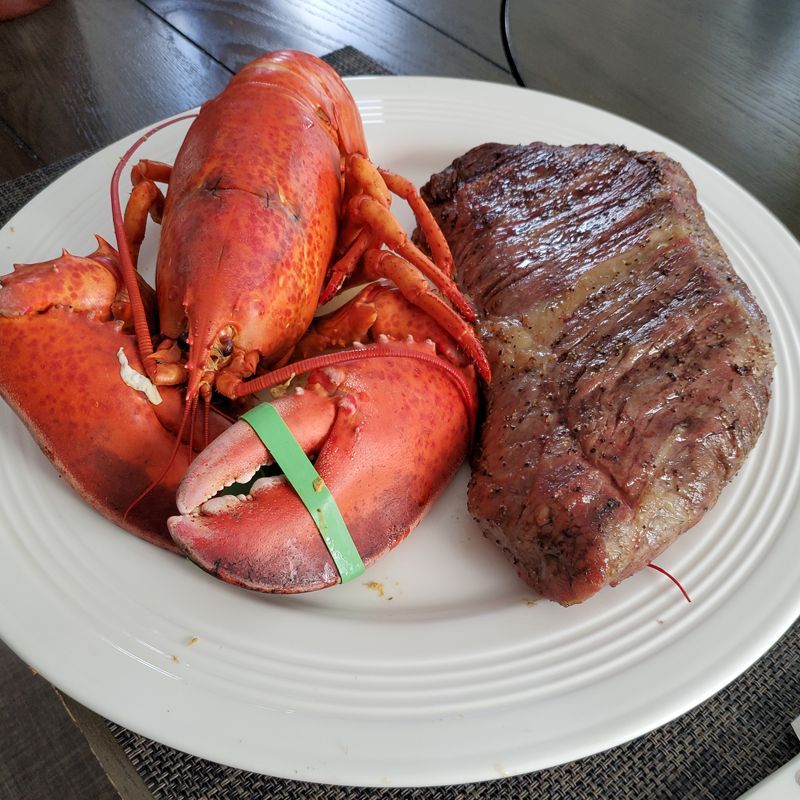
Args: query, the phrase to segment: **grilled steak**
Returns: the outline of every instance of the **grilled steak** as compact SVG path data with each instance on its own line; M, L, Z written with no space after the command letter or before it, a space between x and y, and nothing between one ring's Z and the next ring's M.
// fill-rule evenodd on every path
M485 534L504 549L526 581L542 595L565 604L577 603L639 570L702 517L740 467L764 426L774 362L767 320L706 223L692 183L680 165L659 153L637 153L610 144L561 147L538 143L527 146L484 145L472 150L430 180L422 191L453 249L459 283L475 302L494 377L486 392L487 408L469 489L469 507Z

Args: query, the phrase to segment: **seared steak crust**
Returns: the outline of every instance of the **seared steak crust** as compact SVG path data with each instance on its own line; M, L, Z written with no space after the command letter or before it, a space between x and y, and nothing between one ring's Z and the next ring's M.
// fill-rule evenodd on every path
M608 583L615 584L644 566L707 512L741 465L764 427L774 362L767 320L707 225L693 185L679 164L658 153L636 153L609 144L560 147L538 143L527 146L484 145L472 150L430 180L422 192L443 229L455 256L458 281L475 303L494 378L486 393L487 411L473 465L468 507L486 534L506 551L523 577L540 594L565 604L582 601Z

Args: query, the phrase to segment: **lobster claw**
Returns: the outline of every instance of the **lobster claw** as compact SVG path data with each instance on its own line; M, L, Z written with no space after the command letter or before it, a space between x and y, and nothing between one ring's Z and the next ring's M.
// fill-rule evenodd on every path
M304 387L272 401L330 490L366 567L404 539L452 478L466 454L470 437L469 403L475 400L471 366L463 369L473 395L465 401L462 390L446 372L422 360L383 357L319 369L309 373ZM321 589L339 582L339 575L312 518L282 474L258 479L245 494L213 497L230 481L248 479L263 464L272 463L270 454L246 422L239 421L210 445L191 465L178 491L178 506L183 515L169 519L170 532L180 549L205 570L232 583L265 592L293 593ZM407 347L433 351L433 346L408 343Z
M175 512L174 493L189 460L183 449L175 453L175 435L184 405L178 391L170 387L161 390L161 403L157 406L123 379L122 360L127 364L128 374L144 372L133 337L124 332L125 319L111 319L114 306L127 300L121 297L115 251L101 240L97 251L87 258L64 253L51 261L15 267L15 272L0 279L0 395L9 403L58 470L86 502L110 520L152 543L174 551L175 545L166 533L165 520ZM145 502L130 508L133 499L160 478ZM214 432L220 427L214 420Z

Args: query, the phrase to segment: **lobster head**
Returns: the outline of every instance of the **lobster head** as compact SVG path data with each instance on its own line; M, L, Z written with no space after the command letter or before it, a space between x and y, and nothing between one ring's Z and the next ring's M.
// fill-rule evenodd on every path
M214 385L217 375L227 370L228 376L218 387L225 392L253 370L260 359L270 364L285 357L310 325L336 242L343 188L342 168L343 152L366 152L360 118L345 85L330 67L309 55L282 50L256 59L238 74L224 93L206 103L193 123L180 150L169 183L155 280L163 335L188 344L189 397L193 397L203 382Z

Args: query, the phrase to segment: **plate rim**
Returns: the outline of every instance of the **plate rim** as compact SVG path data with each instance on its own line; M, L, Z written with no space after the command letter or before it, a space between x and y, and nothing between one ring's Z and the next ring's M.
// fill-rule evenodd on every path
M726 174L702 157L690 151L684 146L646 127L599 108L553 94L501 84L457 78L427 78L423 76L364 76L345 80L350 87L360 84L375 84L379 87L381 83L414 85L419 82L430 84L441 81L450 84L464 84L472 87L476 84L486 87L491 91L528 92L534 95L548 98L550 102L567 103L579 109L587 109L593 114L601 114L630 126L635 126L639 132L657 136L660 140L669 142L677 151L688 153L700 162L719 179L735 187L736 191L745 195L750 203L756 205L772 226L777 225L796 250L800 253L800 246L792 233L785 224L766 207L763 203ZM797 611L789 611L787 606L785 620L769 629L762 630L762 639L768 643L763 647L759 646L760 652L754 659L742 654L741 662L746 662L741 668L737 667L728 671L734 673L709 682L710 685L701 690L698 698L689 700L687 705L676 713L670 713L667 718L659 719L656 714L649 727L643 728L633 725L638 729L627 738L610 745L600 747L592 752L599 752L644 734L684 713L717 692L733 680L767 651L791 626L797 615ZM281 774L271 770L266 772L252 765L237 764L226 758L226 763L256 772L262 772L284 778L309 780L317 782L323 781L343 785L370 786L386 785L399 786L432 786L495 778L502 775L487 775L485 768L477 768L476 772L481 774L460 774L455 778L451 773L430 783L430 777L424 783L393 780L388 784L369 782L360 783L349 780L345 783L340 780L326 780L325 776ZM65 687L60 680L60 676L53 675L46 666L41 672L44 677L79 701L109 718L120 719L120 714L115 710L112 715L101 709L84 693ZM18 215L24 213L28 206L49 190L57 182L63 180L69 182L70 175L86 161L84 161L67 171L39 193L9 219L3 230L12 225ZM88 158L93 158L113 148L117 148L122 142L134 137L141 132L136 132L110 144ZM179 749L186 749L179 743L169 741L162 736L142 731L145 735ZM512 774L544 768L540 766L531 767L524 765L520 769L518 764L509 764ZM563 760L548 766L553 766L576 757L587 757L591 752L584 752L580 756L567 753ZM200 753L196 748L191 751L211 760L216 760L213 753ZM126 724L124 721L120 723L134 730L139 730L140 726ZM18 649L16 642L13 647L25 657L24 648ZM800 599L796 603L800 612ZM795 499L794 508L798 505ZM0 613L0 621L4 617ZM37 664L29 661L37 668Z

